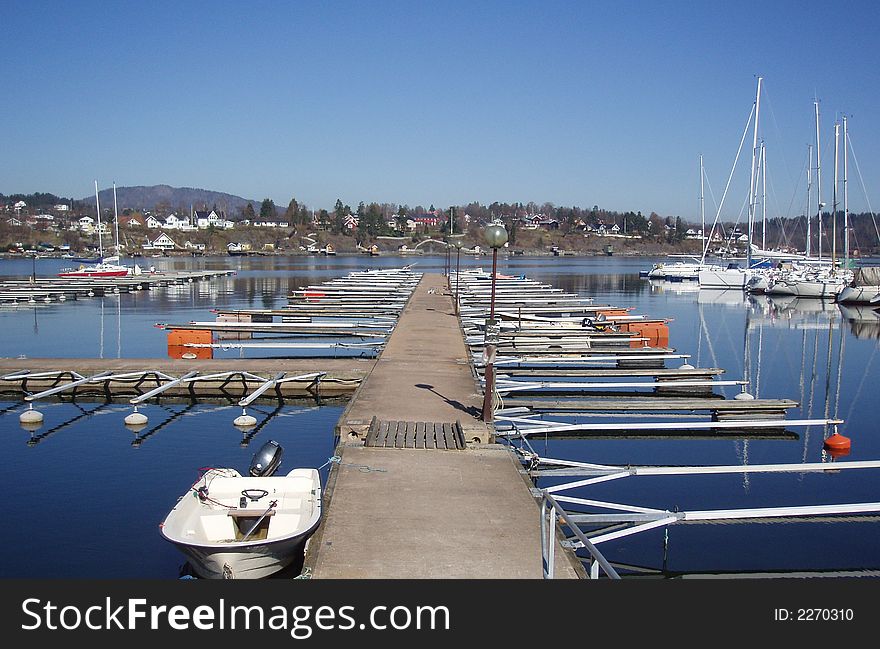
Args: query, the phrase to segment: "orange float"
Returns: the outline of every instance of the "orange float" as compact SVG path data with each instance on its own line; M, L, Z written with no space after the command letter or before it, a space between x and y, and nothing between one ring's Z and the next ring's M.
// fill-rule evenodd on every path
M841 456L849 454L851 447L851 439L838 433L834 433L825 440L824 445L825 449L833 456Z
M167 342L169 358L192 358L194 354L196 359L209 359L213 357L213 349L209 347L199 348L185 347L186 344L212 344L212 333L210 330L192 329L174 329L168 332Z

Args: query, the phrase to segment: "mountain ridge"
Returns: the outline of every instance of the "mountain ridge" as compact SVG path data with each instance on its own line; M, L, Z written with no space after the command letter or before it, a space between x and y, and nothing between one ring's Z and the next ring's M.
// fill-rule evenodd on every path
M258 210L261 202L228 193L191 187L175 187L165 184L160 185L116 187L116 200L119 211L127 209L140 210L155 210L161 205L169 209L188 213L190 209L199 210L216 208L223 211L229 216L235 215L250 202ZM103 208L112 207L114 199L113 188L98 190L98 200ZM84 202L94 202L94 195L80 199Z

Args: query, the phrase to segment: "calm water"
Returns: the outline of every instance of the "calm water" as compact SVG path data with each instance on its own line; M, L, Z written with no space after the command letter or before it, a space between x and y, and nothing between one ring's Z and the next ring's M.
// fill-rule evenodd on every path
M151 418L148 427L135 435L122 424L130 408L122 403L39 403L46 420L37 431L24 431L17 421L24 406L7 395L0 405L0 480L16 538L27 539L27 552L0 556L1 577L177 578L183 559L161 536L157 526L179 495L196 479L199 467L224 465L245 470L253 453L266 439L277 439L285 449L284 469L323 465L333 453L333 427L345 404L268 403L249 409L260 424L247 436L231 424L241 410L232 404L151 404L141 410ZM726 379L749 379L749 391L758 397L794 399L802 405L788 412L790 419L836 416L847 421L840 431L852 439L852 452L844 460L880 460L880 445L874 408L880 374L880 323L873 311L845 312L835 304L817 301L773 302L736 293L699 291L693 284L654 284L637 276L654 260L621 257L551 258L499 258L499 271L539 279L609 304L634 307L636 312L670 319L670 345L697 366L724 368ZM151 260L159 269L236 268L235 276L210 282L55 304L0 309L0 357L165 357L166 333L153 325L213 319L212 308L268 308L285 306L287 291L368 267L397 267L410 262L423 272L443 272L444 257L336 257L181 258ZM880 525L874 521L674 526L602 544L611 561L669 573L813 570L880 570ZM591 487L583 497L675 510L705 509L879 501L880 470L867 469L813 474L643 478L629 478ZM532 440L536 450L543 456L613 464L750 464L830 461L821 448L826 431L817 426L782 439L673 437ZM34 269L30 260L0 260L0 275L26 278ZM50 275L66 264L62 260L36 260L37 275ZM270 350L218 351L217 356L267 357L278 354ZM462 258L461 266L490 268L491 258ZM718 390L732 398L736 388Z

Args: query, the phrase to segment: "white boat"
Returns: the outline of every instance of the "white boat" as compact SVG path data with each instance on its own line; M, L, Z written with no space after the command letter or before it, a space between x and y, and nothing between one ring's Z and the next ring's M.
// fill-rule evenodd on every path
M266 443L254 457L247 477L232 468L209 468L181 497L160 526L163 537L175 545L188 559L195 573L201 578L253 579L266 577L283 569L302 557L308 540L320 524L322 508L320 475L316 469L297 468L282 476L272 476L280 465L282 449L275 441Z
M854 281L854 273L849 267L848 209L846 189L847 176L845 155L844 162L844 217L845 221L844 256L842 265L838 263L833 246L831 260L822 260L821 247L818 263L806 261L800 264L796 264L792 270L770 283L765 292L770 295L792 295L796 297L828 299L838 299L847 285ZM836 223L838 208L837 192L838 176L839 124L835 124L834 133L834 174L832 206L832 221ZM844 142L846 147L846 121L844 117ZM818 144L818 108L817 110L817 146ZM871 281L877 284L878 278L874 277ZM820 209L823 204L819 201Z
M770 269L766 267L763 260L747 268L742 268L736 263L729 264L727 268L705 269L698 274L699 285L701 289L740 290L753 290L757 292L763 285L758 283L764 278Z
M797 297L829 299L834 299L852 278L851 273L843 269L805 269L801 268L790 272L772 281L764 292L769 295L789 295Z
M880 267L875 266L873 267L866 267L856 268L854 272L852 281L841 289L837 296L837 301L845 303L869 303L873 301L880 301Z
M651 269L640 274L643 276L653 280L682 281L697 280L700 272L705 270L709 271L722 270L721 266L717 264L711 264L694 257L692 261L675 261L661 262L653 264Z

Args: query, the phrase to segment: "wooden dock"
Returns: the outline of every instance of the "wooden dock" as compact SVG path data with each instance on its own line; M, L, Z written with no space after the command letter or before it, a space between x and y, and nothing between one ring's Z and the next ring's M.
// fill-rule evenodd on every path
M542 578L539 508L521 464L507 447L489 443L492 430L478 419L483 396L472 369L459 322L443 276L427 273L421 280L369 375L360 385L337 425L341 441L325 492L325 511L323 525L310 541L305 564L317 579L351 578ZM557 578L578 578L584 570L570 553L557 549L554 572ZM429 430L434 445L427 444Z

